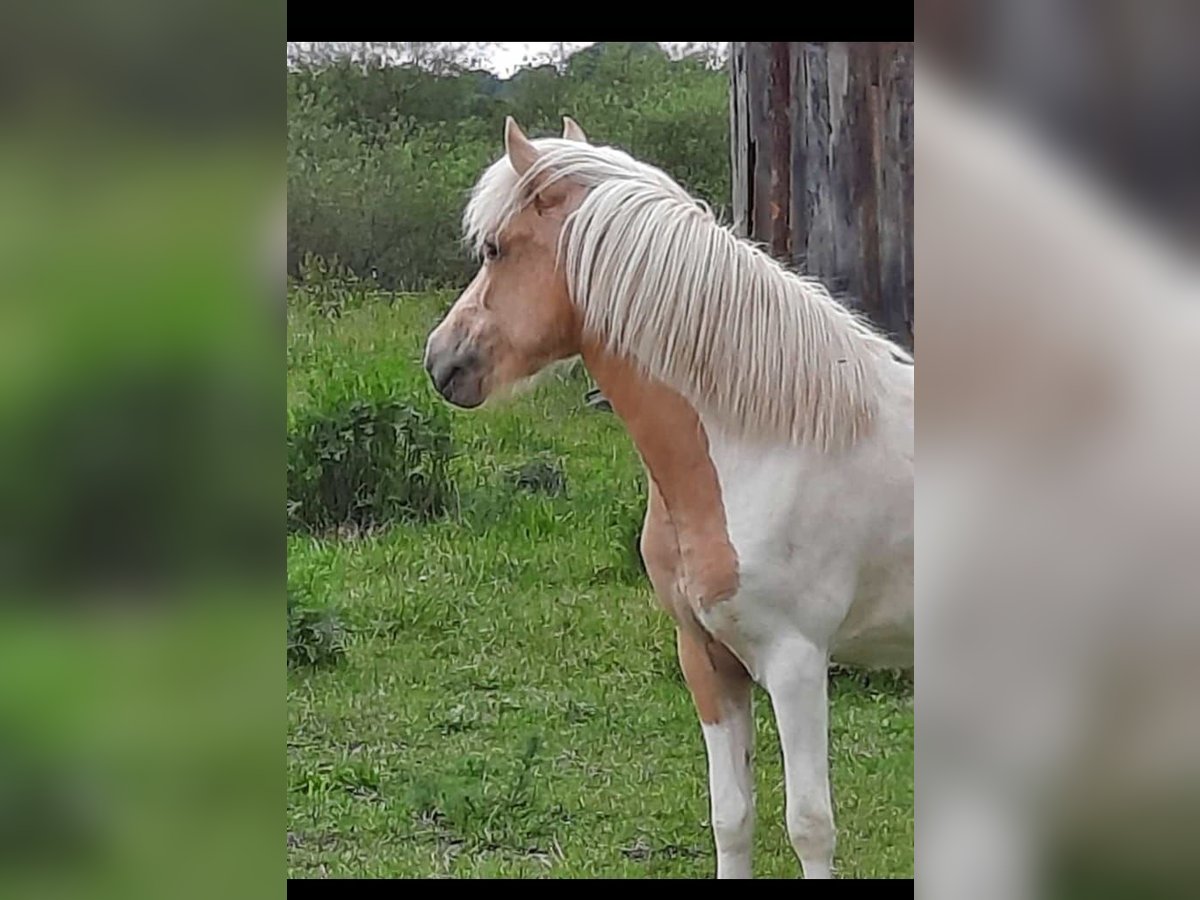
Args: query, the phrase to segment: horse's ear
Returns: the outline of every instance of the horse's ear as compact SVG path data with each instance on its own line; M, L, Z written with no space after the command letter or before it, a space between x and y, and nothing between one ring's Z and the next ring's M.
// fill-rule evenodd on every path
M510 163L518 174L523 176L537 159L538 153L531 141L526 137L512 117L508 115L506 119L505 134L505 148Z
M564 115L563 120L564 124L563 139L583 143L587 143L587 138L582 128L570 117Z

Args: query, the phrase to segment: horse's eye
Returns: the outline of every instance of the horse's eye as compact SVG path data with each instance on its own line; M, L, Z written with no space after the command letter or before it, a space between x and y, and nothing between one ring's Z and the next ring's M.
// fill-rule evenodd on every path
M496 243L490 240L484 242L484 254L487 259L492 260L499 256L499 249Z

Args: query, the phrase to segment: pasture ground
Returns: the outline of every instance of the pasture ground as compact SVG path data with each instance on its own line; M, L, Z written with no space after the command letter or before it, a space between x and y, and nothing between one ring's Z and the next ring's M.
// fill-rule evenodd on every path
M655 601L633 550L644 509L643 475L636 455L617 418L583 406L586 377L564 369L494 409L452 413L459 498L453 515L424 526L398 525L373 535L289 536L288 576L334 610L347 631L347 652L338 667L288 671L287 871L291 877L711 877L714 870L704 751L699 725L676 661L672 626ZM832 677L831 734L839 877L913 877L913 713L911 684L886 673L843 672ZM443 294L369 297L334 321L298 307L289 308L288 410L301 408L327 379L355 373L392 382L400 392L428 405L431 391L419 361L424 338L451 298ZM756 694L758 826L755 843L755 875L796 878L800 869L785 835L780 751L767 697ZM514 485L513 471L533 459L560 465L566 482L533 492Z

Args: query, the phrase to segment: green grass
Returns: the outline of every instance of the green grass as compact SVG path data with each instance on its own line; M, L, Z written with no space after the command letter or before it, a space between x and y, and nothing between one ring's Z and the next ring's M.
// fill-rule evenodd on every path
M345 654L336 666L288 672L288 870L291 877L711 877L714 870L704 751L699 725L675 658L673 628L639 569L634 548L645 504L641 465L617 418L583 407L584 375L572 371L550 374L536 388L493 409L453 413L459 498L453 515L426 526L404 526L354 539L288 538L288 578L334 612L345 629ZM913 877L913 719L911 685L885 675L841 674L832 680L831 738L840 877ZM323 379L347 370L385 379L426 402L431 389L419 363L424 338L451 298L444 294L373 299L333 323L297 309L289 310L288 410L300 409ZM767 697L756 696L758 828L755 843L755 875L796 878L800 870L784 831L782 761ZM565 473L565 492L520 490L512 473L532 460L557 462Z

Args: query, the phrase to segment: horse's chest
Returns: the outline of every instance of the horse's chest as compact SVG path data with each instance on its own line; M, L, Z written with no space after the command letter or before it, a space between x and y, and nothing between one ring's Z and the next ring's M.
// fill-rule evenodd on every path
M652 514L643 533L642 550L648 573L660 598L677 619L719 605L737 594L739 582L739 574L736 557L722 530L707 524L682 529L655 519Z

